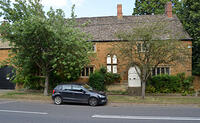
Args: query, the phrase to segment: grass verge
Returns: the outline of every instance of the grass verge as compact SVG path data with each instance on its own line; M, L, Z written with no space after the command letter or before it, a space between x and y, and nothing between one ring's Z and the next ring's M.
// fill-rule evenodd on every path
M109 104L110 103L126 103L143 104L194 104L199 106L200 108L200 97L188 96L146 96L144 100L139 97L124 95L108 95ZM36 92L22 91L10 91L12 92L0 93L0 99L12 99L21 100L34 101L51 102L52 102L51 96L44 96L43 93Z
M139 97L130 96L126 95L109 95L108 98L111 102L118 103L128 103L145 104L195 104L199 105L200 103L200 97L186 96L146 96L144 100Z
M21 91L10 91L12 92L3 93L1 94L0 92L0 98L7 99L13 99L20 100L35 101L42 101L47 102L51 101L51 97L49 96L45 96L41 93L37 92Z

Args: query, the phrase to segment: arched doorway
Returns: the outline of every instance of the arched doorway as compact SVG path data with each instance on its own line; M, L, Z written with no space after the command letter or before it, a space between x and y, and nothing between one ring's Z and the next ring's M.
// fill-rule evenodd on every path
M5 67L1 67L0 70L0 89L15 89L15 84L11 82L11 81L13 74L13 70L12 72L13 68L14 67L8 66L3 66Z
M139 76L137 72L137 70L140 74L140 70L137 66L135 67L130 67L129 71L128 72L128 87L141 87L141 81Z

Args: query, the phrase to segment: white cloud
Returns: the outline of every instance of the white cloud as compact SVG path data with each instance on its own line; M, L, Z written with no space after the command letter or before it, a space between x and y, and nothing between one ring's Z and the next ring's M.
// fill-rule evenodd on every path
M54 7L59 8L66 6L68 2L67 1L69 0L42 0L41 3L45 6L50 6Z
M84 1L85 0L70 0L72 4L75 4L77 6L81 6Z

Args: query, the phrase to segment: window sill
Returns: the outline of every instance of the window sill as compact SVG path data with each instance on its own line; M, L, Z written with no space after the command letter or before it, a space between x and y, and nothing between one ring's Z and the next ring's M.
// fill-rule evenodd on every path
M89 78L89 76L80 76L80 78Z

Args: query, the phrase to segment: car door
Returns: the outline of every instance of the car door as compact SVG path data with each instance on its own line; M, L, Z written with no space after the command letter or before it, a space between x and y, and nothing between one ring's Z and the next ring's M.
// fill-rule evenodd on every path
M73 95L72 86L70 85L63 85L61 95L63 99L63 101L68 102L72 102L73 100Z
M82 103L87 103L88 102L89 94L88 95L87 91L85 91L83 87L80 85L72 85L73 97L75 102Z

